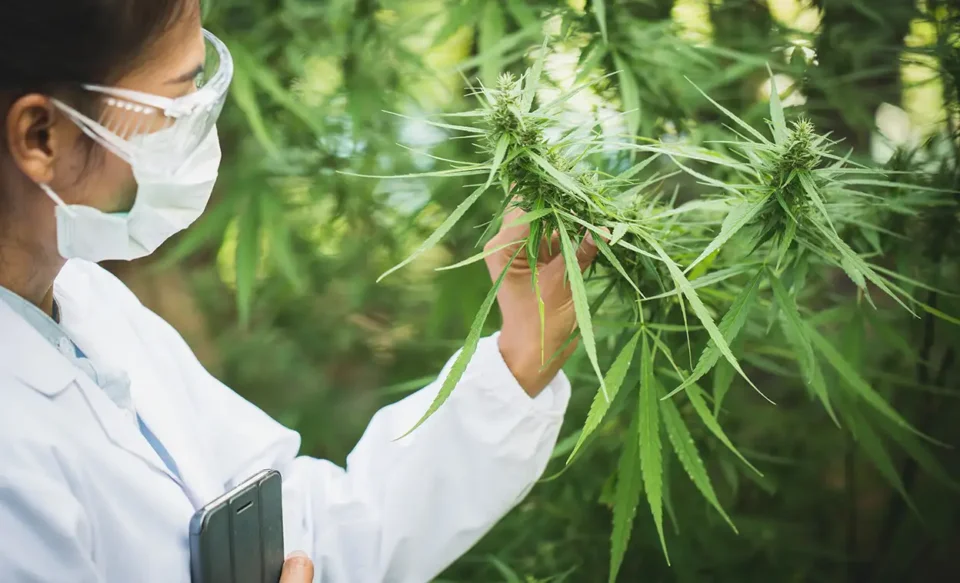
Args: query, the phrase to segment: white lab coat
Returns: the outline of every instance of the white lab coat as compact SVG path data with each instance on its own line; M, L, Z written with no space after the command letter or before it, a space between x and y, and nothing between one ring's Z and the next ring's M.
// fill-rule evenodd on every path
M183 481L172 475L139 431L135 416L117 406L95 383L6 305L0 301L0 580L4 583L172 583L189 581L188 525L195 510L259 469L274 468L283 473L285 549L306 551L316 563L316 581L343 583L422 583L430 580L465 551L526 494L543 471L556 440L569 395L569 384L562 374L536 399L528 398L507 369L492 338L484 339L459 385L447 403L411 437L394 441L420 419L439 388L437 383L377 413L343 469L327 461L297 456L300 439L208 374L173 327L145 308L121 282L95 264L74 260L67 263L54 288L70 336L94 362L103 362L128 372L135 408L175 460Z

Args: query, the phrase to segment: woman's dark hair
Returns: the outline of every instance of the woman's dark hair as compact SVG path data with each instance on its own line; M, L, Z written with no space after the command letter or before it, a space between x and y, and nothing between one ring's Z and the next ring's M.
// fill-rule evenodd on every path
M19 98L32 92L69 97L75 107L86 111L90 106L79 89L82 84L111 84L139 66L152 43L189 11L199 10L199 0L8 0L0 9L0 157L7 149L5 123L9 109Z
M146 48L187 10L196 8L198 0L13 0L5 3L0 20L0 94L11 102L26 93L68 90L84 83L110 83L136 67Z

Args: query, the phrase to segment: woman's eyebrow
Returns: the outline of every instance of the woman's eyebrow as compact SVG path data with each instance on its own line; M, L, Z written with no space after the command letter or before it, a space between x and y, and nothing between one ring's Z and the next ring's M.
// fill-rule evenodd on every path
M176 78L167 81L167 84L182 84L191 81L195 80L199 75L203 73L205 68L203 64L200 64L190 71Z

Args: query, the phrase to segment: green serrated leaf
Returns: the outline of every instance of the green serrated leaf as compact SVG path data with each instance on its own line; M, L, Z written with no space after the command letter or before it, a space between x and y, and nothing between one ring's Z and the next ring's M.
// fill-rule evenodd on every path
M836 237L836 230L825 207L823 200L818 190L812 174L805 170L797 172L797 176L803 188L823 219L824 219L832 232Z
M738 295L722 319L717 330L728 344L733 342L746 322L756 302L757 292L763 271L759 270L754 276L744 287ZM702 352L692 373L682 384L668 394L668 398L685 389L708 373L718 362L722 353L717 343L711 338Z
M847 261L843 268L854 270L865 277L913 315L916 315L890 287L869 265L832 230L817 221L812 222L841 255L842 260Z
M520 110L523 114L530 113L540 82L544 65L547 55L547 51L548 37L545 37L542 44L537 60L535 61L526 78L523 91Z
M660 401L663 421L668 437L679 460L690 478L706 500L715 508L736 533L736 527L719 502L711 482L693 439L674 401L668 399Z
M436 268L435 271L444 271L457 269L477 262L482 260L509 247L523 244L526 240L519 240L500 245L476 254L467 259L451 265Z
M438 410L449 397L462 377L470 361L478 346L482 331L503 281L510 268L522 249L520 246L514 253L491 288L477 313L469 331L463 347L452 365L437 394L427 411L417 423L398 440L407 436L418 428Z
M592 206L596 207L596 203L591 200L576 183L571 177L556 168L547 160L534 152L528 152L527 154L543 171L547 173L549 179L555 182L556 185L564 189Z
M779 311L781 328L789 343L793 346L802 375L838 427L840 423L834 411L826 391L826 386L816 361L812 346L805 332L806 328L800 315L793 297L790 296L781 281L773 272L769 271L768 276Z
M689 273L699 263L712 254L716 252L740 230L754 219L766 203L765 199L755 203L742 202L733 207L723 220L720 232L694 261L686 268L685 273Z
M610 399L599 365L591 320L590 308L582 275L576 253L564 226L558 217L561 250L565 264L567 275L571 288L578 326L585 350L597 376L600 381L601 390L609 403Z
M760 143L769 145L770 144L769 140L754 128L738 117L729 110L718 103L687 78L687 80L692 83L699 93L700 93L718 109L738 125L744 129L759 141Z
M699 278L707 274L719 255L719 249L709 255L692 270L690 271L689 278L692 284Z
M613 512L613 527L611 537L611 555L609 583L615 583L630 537L642 488L642 473L640 459L639 416L635 416L627 432L626 444L622 449L617 471L617 479L614 497Z
M743 370L717 326L689 282L676 264L663 249L661 245L652 237L645 234L641 234L648 245L656 251L660 258L667 266L675 283L690 303L695 313L722 354L738 373L765 399L773 404L773 402L756 387Z
M743 463L760 476L764 475L739 452L727 436L706 403L701 390L696 384L692 384L685 393L704 424L725 447L740 459Z
M483 189L489 188L493 183L506 155L510 142L509 134L504 133L499 139L497 144L488 179Z
M377 281L379 282L392 273L404 267L420 255L425 252L434 247L446 234L462 217L485 191L485 187L478 188L462 202L432 234L406 259L380 276Z
M788 130L786 124L782 105L779 93L772 71L768 63L767 68L770 80L770 112L775 143L782 146L786 141L788 137Z
M640 335L643 331L637 331L622 349L608 370L605 379L605 385L609 394L610 400L609 402L599 388L593 400L580 436L569 457L567 463L573 460L579 450L587 439L599 426L607 412L612 401L618 393L632 361Z
M614 227L610 237L609 246L612 247L616 245L623 237L626 234L630 224L624 223L617 223Z
M610 263L617 271L624 280L627 281L642 299L644 296L634 281L627 273L621 263L617 258L608 244L602 238L594 236L594 239L599 251Z
M713 371L713 380L714 416L718 417L724 399L730 388L734 377L736 373L730 364L724 360L717 363Z
M448 129L478 135L486 133L483 129L467 126L439 122L426 118L419 118L391 111L386 111L387 114L404 119L421 123L423 123L442 129Z
M640 458L644 487L667 563L670 561L663 530L663 487L662 480L663 470L662 451L660 434L659 391L654 377L653 356L647 341L648 336L644 335L641 351L641 370L640 393L638 404Z
M735 187L730 185L723 181L715 179L695 170L680 162L673 155L667 155L671 160L676 165L684 172L696 178L705 184L708 184L729 192L736 195L741 195L740 191Z
M781 265L783 265L791 246L795 239L798 228L798 222L792 218L788 218L786 227L780 239L777 263L777 269L780 269Z

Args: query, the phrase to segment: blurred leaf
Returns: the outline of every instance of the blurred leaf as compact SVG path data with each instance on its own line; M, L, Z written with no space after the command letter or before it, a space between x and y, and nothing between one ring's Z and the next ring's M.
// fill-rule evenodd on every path
M919 512L905 488L899 472L880 438L862 415L853 406L844 411L844 416L850 425L850 429L865 453L880 473L903 498L911 510L919 517Z
M485 191L486 187L480 187L473 191L444 221L436 231L435 231L406 259L380 276L377 281L379 282L392 273L404 267L423 253L436 245L462 217Z
M609 43L608 37L606 19L606 7L605 0L592 0L592 6L604 43Z
M249 325L252 306L253 293L260 256L260 207L251 196L245 205L239 218L235 261L236 269L237 299L240 323L244 327Z
M484 84L489 87L495 86L499 73L502 68L499 54L495 52L495 48L505 35L505 19L501 9L499 0L487 0L484 6L482 15L479 25L479 33L478 46L481 57L480 66L480 75Z
M627 128L629 135L634 136L639 135L641 120L641 109L640 94L637 82L628 64L619 53L614 52L613 57L620 83L621 99L623 103L624 114L627 122Z
M809 323L804 323L807 333L813 344L821 354L853 391L869 405L899 426L923 437L927 438L911 425L878 394L844 358L830 342L816 331Z
M231 92L237 105L246 117L249 128L256 140L267 154L271 157L279 156L280 151L270 134L261 112L249 72L245 66L252 66L243 62L236 64L233 79L231 85Z

